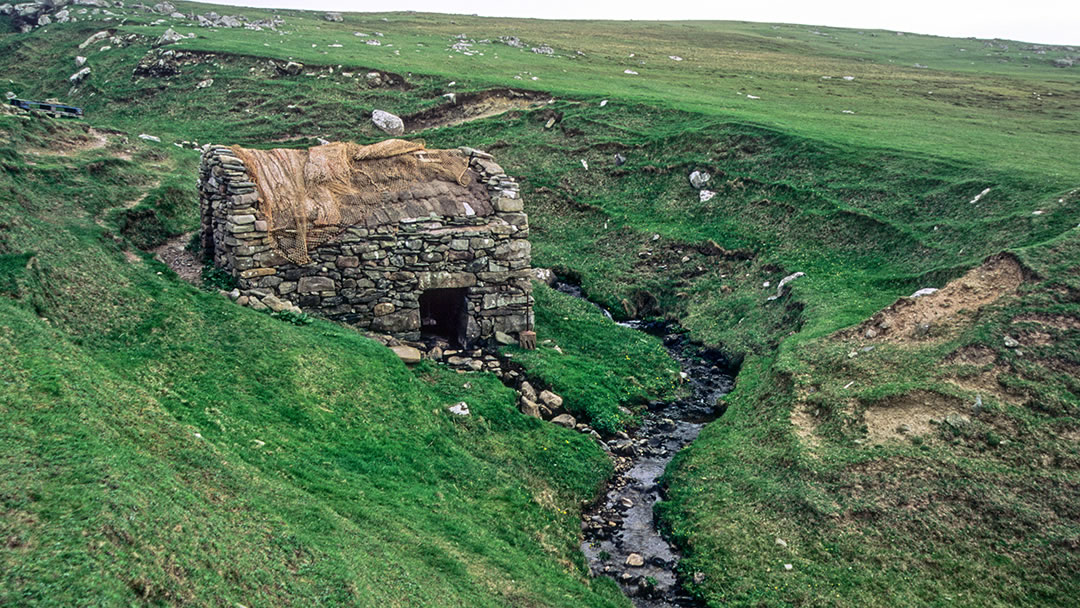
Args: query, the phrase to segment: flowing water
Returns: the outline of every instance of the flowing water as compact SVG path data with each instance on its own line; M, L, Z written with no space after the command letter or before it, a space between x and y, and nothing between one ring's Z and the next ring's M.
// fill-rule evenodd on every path
M584 541L582 547L594 575L610 576L616 580L639 608L699 606L679 585L674 569L679 557L677 550L658 533L653 507L663 499L663 488L656 482L676 453L694 440L705 425L724 413L718 401L734 387L734 369L722 353L688 341L673 324L632 321L623 325L660 336L672 357L680 363L684 380L689 390L687 396L673 401L650 403L641 426L628 435L606 441L616 461L616 473L606 492L583 516ZM582 298L580 287L558 282L556 289Z

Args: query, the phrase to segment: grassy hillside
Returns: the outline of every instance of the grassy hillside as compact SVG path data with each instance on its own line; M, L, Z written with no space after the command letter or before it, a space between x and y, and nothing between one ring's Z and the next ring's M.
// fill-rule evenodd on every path
M591 442L518 417L509 394L492 380L422 368L411 373L351 332L321 322L303 328L236 308L179 282L163 266L136 252L194 227L191 186L197 154L170 142L308 145L317 137L367 142L380 138L367 118L373 107L433 124L504 109L497 117L416 133L434 147L466 144L492 151L523 185L537 264L557 268L617 315L677 317L696 336L744 361L727 413L668 469L671 499L661 514L666 529L687 551L681 574L709 605L1067 605L1079 590L1080 68L1054 68L1051 62L1073 51L1016 42L748 23L547 22L422 14L348 15L339 24L316 13L282 11L278 32L186 26L186 22L126 11L126 21L58 25L0 37L0 74L25 98L62 97L87 109L90 124L110 131L102 148L84 130L4 117L1 286L7 339L20 353L4 370L14 405L2 410L17 441L5 442L5 593L45 598L46 591L201 604L207 592L257 604L617 605L625 602L611 582L588 580L576 548L576 506L594 492L610 466ZM654 343L615 330L589 306L538 292L540 337L560 346L517 356L579 409L615 428L619 404L632 404L671 391L667 361ZM863 324L867 317L920 288L960 281L924 309L900 308L910 332ZM138 62L185 52L171 76L134 74ZM262 18L270 11L179 3L180 9ZM77 45L105 26L123 39L108 50ZM464 398L480 414L475 420L452 420L440 407ZM716 197L702 202L686 176L707 169ZM92 77L74 89L67 82L77 55L88 56ZM196 36L160 50L151 47L167 26ZM73 554L86 567L68 582L51 579ZM988 258L1008 260L1014 282L978 267ZM295 60L306 64L299 75L282 74L267 62ZM406 84L375 86L364 77L377 69ZM801 271L787 294L771 302L778 280ZM935 320L920 330L902 311L921 310ZM162 137L163 143L131 143L140 132ZM525 48L509 47L499 36L518 36ZM233 573L208 564L241 563Z
M120 237L111 219L136 202L141 187L150 191L139 205L168 216L170 186L152 187L164 172L181 170L190 177L192 152L163 153L118 134L9 115L0 117L2 166L0 339L6 353L0 368L4 388L0 535L4 540L0 604L69 606L93 597L95 604L285 605L626 605L613 582L589 580L577 543L579 507L593 496L612 468L603 452L588 437L518 414L513 393L488 374L461 375L427 364L408 371L388 349L343 327L323 322L298 326L236 306L213 291L199 291ZM462 419L447 412L446 407L464 399L474 414ZM549 334L574 349L579 327ZM654 365L673 365L656 345L646 357ZM137 242L157 234L158 224L144 220ZM607 322L607 341L617 346L624 335ZM640 351L642 335L627 336Z

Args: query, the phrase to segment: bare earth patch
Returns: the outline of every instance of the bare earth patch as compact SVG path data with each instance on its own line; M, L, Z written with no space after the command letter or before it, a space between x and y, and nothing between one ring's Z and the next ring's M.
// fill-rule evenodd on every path
M869 439L873 442L880 442L896 440L905 436L917 436L929 433L935 427L930 423L931 418L941 421L951 413L964 413L967 408L965 404L957 398L927 391L914 391L903 395L891 397L874 403L868 406L864 413L864 421L866 425Z
M1000 383L998 378L1002 371L999 367L989 371L967 376L953 376L945 377L944 380L963 390L973 394L991 398L1000 402L1016 405L1024 403L1027 399L1023 394L1012 392Z
M796 435L803 444L812 448L818 446L819 441L816 435L817 420L804 404L797 404L792 410L790 418L795 431Z
M545 105L550 96L529 91L517 91L506 88L475 93L464 93L457 95L456 101L414 114L403 118L407 131L411 133L431 128L454 125L495 116L511 110L527 110Z
M184 280L198 286L202 284L201 270L202 266L196 254L187 250L186 245L190 240L193 233L186 233L171 239L153 250L155 257L167 265Z
M1064 315L1034 314L1023 314L1012 319L1012 323L1033 323L1056 329L1061 331L1076 330L1080 330L1080 319Z
M1015 291L1024 280L1024 272L1016 258L1009 254L1000 254L989 259L981 265L932 294L916 298L904 297L877 313L857 327L840 333L840 338L860 338L885 341L909 341L926 340L931 336L940 336L951 332L945 331L961 322L961 316L974 312Z
M980 345L971 345L960 348L949 355L941 362L946 365L959 365L986 366L994 363L996 359L996 353L988 347Z
M87 129L85 134L74 134L69 138L54 138L48 148L26 150L31 154L40 154L58 156L74 156L85 151L104 148L109 142L108 138L105 133L91 127Z

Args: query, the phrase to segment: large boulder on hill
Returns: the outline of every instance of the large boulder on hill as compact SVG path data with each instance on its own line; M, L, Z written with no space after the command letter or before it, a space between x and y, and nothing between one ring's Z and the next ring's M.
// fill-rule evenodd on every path
M374 125L389 135L399 136L404 134L404 124L401 118L395 115L385 111L376 109L372 113L372 121Z
M180 34L171 28L168 28L161 37L160 36L154 45L159 46L175 43L186 38L184 35Z

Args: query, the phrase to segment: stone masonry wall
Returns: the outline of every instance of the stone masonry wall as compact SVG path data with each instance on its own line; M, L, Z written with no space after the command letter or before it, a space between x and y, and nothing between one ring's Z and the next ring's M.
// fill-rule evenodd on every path
M204 251L211 255L215 266L231 274L238 282L237 302L259 309L299 310L407 340L420 338L420 295L427 289L463 288L467 302L463 331L467 346L494 337L496 331L511 335L533 328L529 231L517 184L485 153L465 147L460 150L470 157L470 168L485 187L495 213L487 216L468 215L411 217L383 225L350 227L342 234L309 253L312 263L300 266L287 260L270 246L266 221L259 208L258 194L244 164L226 147L206 147L200 167L201 238Z

